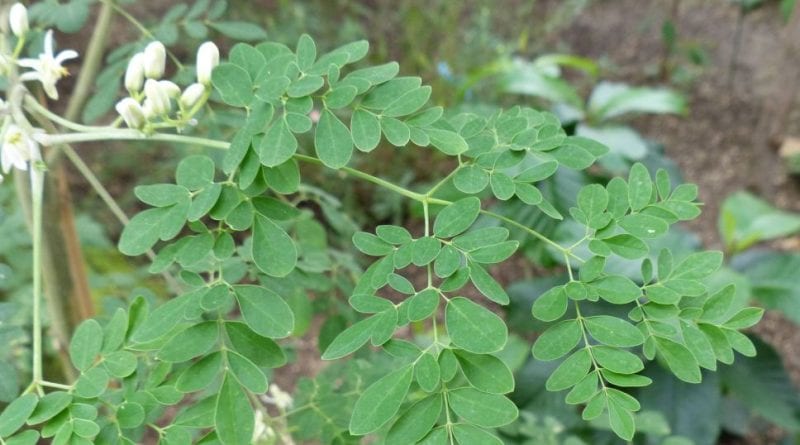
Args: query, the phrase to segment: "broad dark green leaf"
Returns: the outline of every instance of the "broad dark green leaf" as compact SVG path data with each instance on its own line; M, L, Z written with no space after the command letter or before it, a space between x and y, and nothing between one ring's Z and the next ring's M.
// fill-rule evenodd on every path
M547 322L554 321L560 318L566 313L568 304L568 298L563 286L557 286L550 289L536 299L532 307L532 313L535 318Z
M240 67L231 63L222 63L213 70L212 75L212 82L214 86L219 92L224 102L235 107L243 107L249 104L253 100L252 81L247 71Z

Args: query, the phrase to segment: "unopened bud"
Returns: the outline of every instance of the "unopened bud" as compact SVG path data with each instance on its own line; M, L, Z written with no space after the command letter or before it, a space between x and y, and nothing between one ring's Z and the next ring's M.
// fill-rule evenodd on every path
M162 115L167 114L170 110L170 97L166 89L157 81L149 78L145 83L144 90L146 96L150 101L153 111L157 115Z
M219 64L219 52L218 48L214 43L209 41L202 44L198 49L196 64L197 76L198 83L208 86L211 84L211 77L213 69Z
M144 51L144 72L147 78L156 79L160 78L164 73L166 58L166 49L162 43L158 41L154 41L147 45Z
M144 82L145 74L144 59L145 57L143 53L137 53L130 60L126 70L124 83L127 90L132 94L141 91Z
M195 106L205 93L205 86L199 83L194 83L185 89L183 93L180 98L180 101L183 107L187 108L191 108Z
M16 3L9 9L9 24L13 34L18 37L22 37L27 32L29 28L28 15L26 7L20 3Z
M167 95L171 98L177 99L181 96L181 91L180 87L173 82L168 80L162 80L158 82L161 89L165 91Z
M122 117L126 124L131 128L139 129L143 127L146 121L144 111L138 102L129 97L123 99L117 103L115 107L117 111Z

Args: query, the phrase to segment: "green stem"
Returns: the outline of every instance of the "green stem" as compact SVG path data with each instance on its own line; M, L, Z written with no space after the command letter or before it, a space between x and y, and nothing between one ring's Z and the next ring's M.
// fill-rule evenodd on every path
M32 308L32 322L33 326L32 339L32 350L33 362L32 367L33 381L36 385L43 380L42 359L42 336L41 313L42 281L42 226L42 201L43 195L44 173L38 170L36 165L31 165L30 170L32 201L32 212L33 228L32 232L33 246L33 285Z
M44 145L63 143L85 142L103 140L150 140L180 143L203 146L218 149L228 149L230 145L228 142L199 137L174 134L157 133L149 135L136 130L107 128L107 132L56 134L52 135L37 135L37 139ZM417 193L380 178L350 167L341 167L339 171L374 184L392 191L413 200L423 203L446 206L453 203L442 199L432 198L427 194ZM541 233L514 220L499 214L486 210L480 212L518 228L574 259L583 262L582 258L576 255L569 249L562 246ZM294 154L294 159L303 162L318 165L324 165L320 159L308 155Z

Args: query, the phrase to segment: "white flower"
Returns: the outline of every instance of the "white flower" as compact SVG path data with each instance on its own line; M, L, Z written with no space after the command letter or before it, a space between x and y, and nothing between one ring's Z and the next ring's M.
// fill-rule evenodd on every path
M15 124L11 124L7 127L3 137L2 146L0 156L0 161L4 173L8 173L12 167L22 170L27 170L27 163L34 160L39 160L40 156L38 144Z
M31 80L40 81L47 95L52 99L57 100L59 96L56 87L56 83L63 77L69 74L66 68L61 65L64 61L78 57L78 53L73 50L64 50L55 55L53 51L53 34L52 30L48 30L45 36L44 43L44 51L37 59L25 58L18 61L18 65L35 70L33 71L24 73L19 78L24 81Z
M158 41L154 41L147 45L144 51L144 57L143 61L144 65L144 71L147 78L154 79L160 78L164 72L166 60L166 49L162 43Z
M199 83L207 86L211 84L211 75L213 70L219 63L219 51L216 45L212 42L209 41L202 44L198 49L196 65L197 77Z
M153 79L149 79L145 82L144 91L147 99L149 99L152 110L155 115L163 115L169 113L171 107L170 96L168 90L158 81Z
M135 100L133 98L127 97L118 102L115 107L117 111L122 117L126 124L131 128L139 129L143 127L146 121L144 112L140 104Z
M127 90L132 94L141 91L144 81L145 75L144 58L144 54L140 52L134 55L129 62L126 70L124 83Z
M271 384L269 387L269 393L271 397L273 403L278 407L282 409L286 409L292 406L293 400L290 394L287 393L275 384Z
M18 37L22 37L27 32L29 28L28 16L26 7L20 3L16 3L9 9L9 24L13 34Z
M196 105L205 93L205 86L199 83L194 83L185 89L183 93L180 97L180 103L186 108L191 108Z

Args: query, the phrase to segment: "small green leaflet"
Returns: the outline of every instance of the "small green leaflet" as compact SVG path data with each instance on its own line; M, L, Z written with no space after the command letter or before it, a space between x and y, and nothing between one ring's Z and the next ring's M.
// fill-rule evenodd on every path
M288 275L294 268L297 262L297 251L293 240L281 227L271 220L260 215L256 215L254 220L252 250L253 260L256 266L265 274L276 277L282 277Z
M329 109L324 109L317 125L315 136L315 146L319 159L327 166L331 168L336 169L346 166L352 156L353 150L353 141L349 130Z
M460 388L448 392L450 407L459 417L468 422L482 427L491 428L503 426L513 421L518 415L517 407L509 399L502 395L485 393L472 388Z
M283 338L290 335L294 326L294 316L291 309L285 301L278 295L266 288L252 285L237 285L234 289L244 320L253 331L265 337L272 338Z
M456 297L449 301L446 308L445 323L453 344L467 351L475 353L490 353L500 351L506 343L508 335L507 328L502 319L487 309L463 297Z
M387 434L385 442L386 445L405 445L415 443L424 437L433 427L436 423L442 411L442 394L436 393L418 402L407 409L390 428Z
M103 341L103 332L102 328L97 321L91 319L85 321L79 325L74 334L70 344L69 351L70 357L72 362L78 370L84 371L90 368L94 362L96 357L100 353Z
M475 197L468 197L455 202L442 210L436 217L433 228L434 235L440 238L450 238L460 234L467 230L474 222L478 217L481 207L481 203L479 199Z
M351 434L360 436L374 432L388 422L398 411L407 394L412 380L413 369L409 364L381 378L368 387L357 401L354 407L349 428Z
M220 441L226 445L238 445L250 443L253 435L254 425L254 416L252 407L245 392L232 375L226 373L221 387L217 395L214 418L214 427Z

